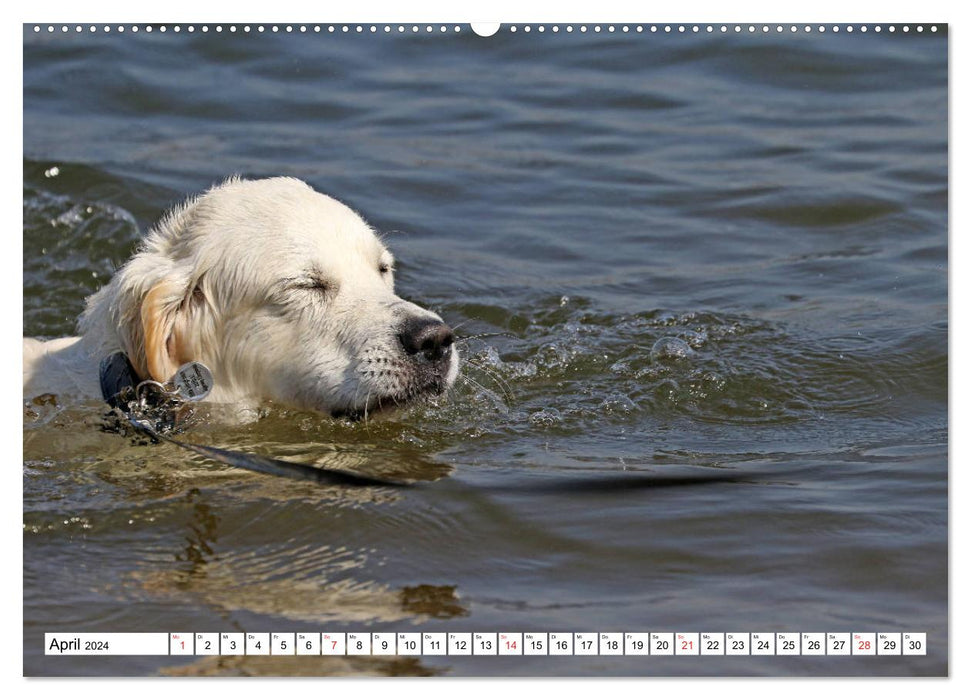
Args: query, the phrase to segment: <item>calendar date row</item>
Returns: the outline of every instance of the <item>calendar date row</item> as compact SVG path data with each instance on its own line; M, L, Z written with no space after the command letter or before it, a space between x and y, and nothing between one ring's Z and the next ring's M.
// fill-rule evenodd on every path
M584 632L290 632L251 633L235 632L169 633L46 633L45 638L45 655L165 655L180 656L272 655L463 656L880 656L926 655L927 633L895 632Z

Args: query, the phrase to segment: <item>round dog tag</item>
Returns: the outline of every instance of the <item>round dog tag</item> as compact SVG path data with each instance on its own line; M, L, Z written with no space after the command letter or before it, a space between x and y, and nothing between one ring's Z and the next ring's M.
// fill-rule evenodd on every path
M199 362L193 361L180 366L170 381L174 384L180 395L188 401L199 401L205 398L211 391L214 385L212 373L205 365Z

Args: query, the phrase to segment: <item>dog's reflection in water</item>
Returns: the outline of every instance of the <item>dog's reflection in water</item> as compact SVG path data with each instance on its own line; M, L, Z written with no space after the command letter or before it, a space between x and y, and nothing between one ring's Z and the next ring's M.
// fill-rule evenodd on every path
M207 501L205 491L193 488L185 497L187 519L181 547L173 554L174 565L131 573L128 583L137 585L141 596L172 603L198 605L216 612L222 620L220 631L245 631L241 620L264 616L277 620L274 625L285 631L319 631L328 624L341 629L350 624L366 625L407 621L409 627L424 620L460 618L469 614L453 585L419 584L398 589L383 583L355 579L365 568L372 550L351 550L340 545L303 543L296 545L281 538L277 541L261 538L261 545L244 547L230 544L236 535L220 532L224 525L217 506ZM164 668L162 673L172 675L430 675L432 671L414 658L330 657L239 657L204 657L187 665Z

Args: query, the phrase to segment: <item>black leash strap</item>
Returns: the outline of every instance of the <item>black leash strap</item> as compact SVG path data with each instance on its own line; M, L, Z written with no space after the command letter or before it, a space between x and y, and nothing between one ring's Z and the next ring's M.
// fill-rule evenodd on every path
M408 486L408 483L357 474L336 469L289 461L177 440L164 433L175 431L185 425L192 411L191 405L182 398L177 390L157 382L140 380L126 355L120 351L103 359L100 368L100 382L103 399L133 427L158 442L165 441L223 464L264 474L314 481L321 484L356 486Z
M157 442L167 442L223 464L264 474L311 481L326 485L403 487L416 484L373 477L355 473L177 440L170 435L183 429L189 424L192 412L192 401L185 398L174 383L164 384L150 380L141 381L125 354L119 352L104 359L101 364L100 379L103 398L114 410L114 415L123 417L132 427ZM718 473L667 475L652 474L626 475L608 474L600 478L558 480L539 477L528 482L517 480L510 484L476 489L548 492L626 492L670 486L685 486L719 482L742 482L755 477L744 473L719 471ZM459 483L452 482L451 488L465 488Z

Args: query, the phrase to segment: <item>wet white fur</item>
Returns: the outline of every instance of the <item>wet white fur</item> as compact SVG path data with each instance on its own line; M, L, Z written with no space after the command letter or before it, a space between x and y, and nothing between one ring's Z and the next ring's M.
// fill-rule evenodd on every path
M43 342L24 338L24 397L52 393L60 398L100 398L98 362L116 350L126 351L140 375L166 381L183 361L199 360L212 369L216 385L208 400L251 408L266 400L322 411L360 411L424 392L422 375L403 351L397 336L400 320L410 316L439 317L394 295L393 257L362 218L346 206L291 177L251 181L231 179L173 211L151 230L137 253L113 276L111 282L88 299L79 323L80 337ZM458 357L453 347L444 380L450 386L458 372Z

